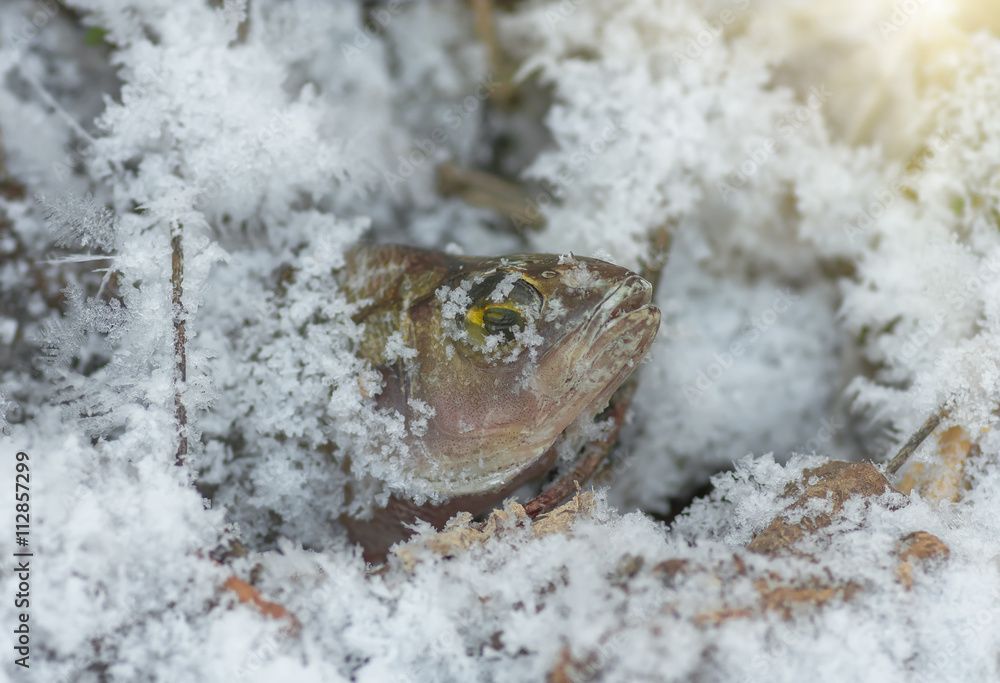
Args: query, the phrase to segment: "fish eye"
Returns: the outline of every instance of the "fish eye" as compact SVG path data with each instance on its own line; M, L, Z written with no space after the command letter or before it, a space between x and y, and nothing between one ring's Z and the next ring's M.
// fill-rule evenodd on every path
M507 342L513 339L513 328L523 329L524 321L523 315L517 309L498 306L489 306L483 311L482 326L487 335L502 334Z
M465 315L465 329L471 342L475 345L488 344L488 338L498 338L501 345L514 341L516 331L523 331L529 317L538 318L542 308L542 296L534 287L514 272L497 272L473 286L469 292L471 304Z

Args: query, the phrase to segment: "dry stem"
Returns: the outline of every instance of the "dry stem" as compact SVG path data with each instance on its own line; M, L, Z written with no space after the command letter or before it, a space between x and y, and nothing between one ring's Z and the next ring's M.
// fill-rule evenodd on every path
M173 321L175 335L174 340L175 375L174 379L175 387L174 397L175 413L179 430L179 442L174 465L181 466L185 463L188 454L187 419L182 393L186 382L186 327L185 312L182 300L183 290L183 260L182 225L178 224L171 229L172 273L171 277Z
M888 464L885 471L886 477L891 476L897 472L913 453L933 431L937 428L940 423L948 414L948 409L941 409L927 420L910 438Z

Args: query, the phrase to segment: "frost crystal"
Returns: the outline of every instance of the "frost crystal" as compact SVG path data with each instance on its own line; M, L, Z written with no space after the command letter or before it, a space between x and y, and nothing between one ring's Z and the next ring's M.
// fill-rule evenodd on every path
M504 276L504 278L498 283L493 291L489 296L490 300L496 303L504 301L513 289L515 283L521 279L521 274L517 272L511 272Z
M396 331L391 334L387 339L385 348L383 352L383 359L388 364L392 364L398 360L409 361L417 357L418 351L415 349L407 347L400 332Z
M54 198L39 196L37 200L44 210L44 217L48 221L54 236L54 241L61 246L74 247L78 246L87 247L93 246L106 251L112 250L116 243L120 222L112 210L98 203L90 193L82 197L71 194L64 195Z

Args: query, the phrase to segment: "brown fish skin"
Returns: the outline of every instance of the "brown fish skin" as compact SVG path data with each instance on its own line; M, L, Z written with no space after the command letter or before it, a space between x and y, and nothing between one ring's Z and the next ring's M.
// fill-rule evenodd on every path
M399 496L371 520L345 520L354 537L375 555L410 533L400 523L418 517L439 525L458 510L485 511L525 482L542 475L553 464L539 461L560 433L576 419L592 420L647 352L659 326L660 312L650 304L652 286L633 272L596 259L542 254L524 254L493 258L458 256L397 245L359 246L349 252L338 280L349 301L362 304L354 320L365 325L365 337L356 352L381 372L385 385L375 400L378 409L396 410L419 429L409 429L405 441L409 452L397 456L417 489L445 504L417 506ZM417 353L411 361L386 356L386 346L392 336ZM434 413L423 423L415 413L415 407Z
M498 490L457 496L445 503L437 505L427 503L419 505L402 496L391 495L385 508L379 508L371 519L361 520L346 515L341 518L352 542L361 544L365 561L374 563L383 561L392 545L410 537L413 533L407 525L423 520L440 530L455 514L465 511L478 515L498 506L522 486L544 476L555 465L555 451L542 455L536 462L520 473L507 485Z

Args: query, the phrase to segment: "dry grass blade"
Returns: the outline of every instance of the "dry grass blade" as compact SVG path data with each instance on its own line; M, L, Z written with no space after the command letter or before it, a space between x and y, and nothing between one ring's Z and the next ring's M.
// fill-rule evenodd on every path
M893 458L887 464L885 472L886 476L892 476L903 466L912 454L938 426L943 419L948 415L947 409L941 409L927 420L910 438Z
M186 322L182 298L183 294L183 255L182 226L178 225L172 229L171 247L172 251L172 268L171 279L175 337L174 342L175 370L175 390L174 395L175 411L179 432L179 441L174 464L181 467L186 461L188 454L187 423L186 407L183 401L182 391L186 381Z

